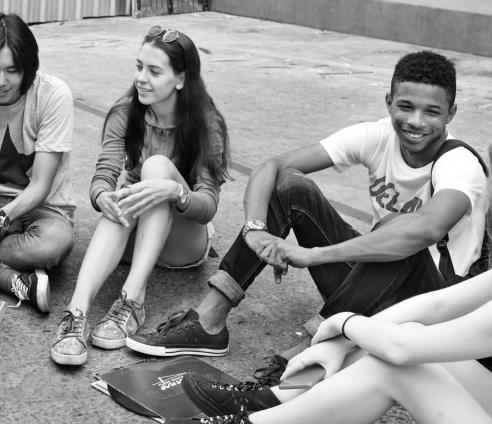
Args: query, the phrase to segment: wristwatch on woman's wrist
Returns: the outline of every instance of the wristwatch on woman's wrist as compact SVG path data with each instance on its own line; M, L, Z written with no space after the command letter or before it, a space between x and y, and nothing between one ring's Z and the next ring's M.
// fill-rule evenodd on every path
M3 209L0 209L0 230L5 230L9 228L10 223L10 219L9 217Z
M180 212L184 212L187 208L189 204L190 197L190 193L189 191L184 185L180 184L181 186L180 190L178 194L178 197L176 201L176 207Z

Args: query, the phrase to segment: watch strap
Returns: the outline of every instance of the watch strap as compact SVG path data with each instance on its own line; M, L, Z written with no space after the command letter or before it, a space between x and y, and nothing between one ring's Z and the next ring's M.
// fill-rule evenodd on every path
M244 240L245 238L247 233L251 231L268 231L267 225L262 221L258 219L249 219L251 220L247 220L243 227L242 232L242 236Z

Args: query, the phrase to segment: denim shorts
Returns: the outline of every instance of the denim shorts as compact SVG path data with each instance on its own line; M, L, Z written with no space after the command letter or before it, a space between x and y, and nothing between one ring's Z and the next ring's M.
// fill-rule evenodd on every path
M208 257L210 250L212 246L213 236L215 234L215 230L212 222L206 223L207 237L207 245L203 255L199 260L193 263L185 265L173 266L167 264L162 260L159 257L155 265L165 268L172 269L187 269L197 267L201 265Z

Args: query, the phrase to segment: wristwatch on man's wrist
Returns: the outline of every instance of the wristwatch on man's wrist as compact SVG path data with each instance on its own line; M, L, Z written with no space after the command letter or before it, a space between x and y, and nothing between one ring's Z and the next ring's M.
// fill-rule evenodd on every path
M244 240L246 235L249 231L267 231L268 233L268 229L265 223L258 219L251 219L247 220L243 227L242 232L242 236Z
M7 230L10 224L10 219L9 217L3 209L0 209L0 230Z
M190 193L188 189L185 186L181 184L181 186L176 203L176 207L180 212L184 212L187 208L189 203L190 197Z

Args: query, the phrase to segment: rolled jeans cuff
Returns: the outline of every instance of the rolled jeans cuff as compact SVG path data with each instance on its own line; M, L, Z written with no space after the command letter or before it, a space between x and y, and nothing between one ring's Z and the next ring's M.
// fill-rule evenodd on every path
M222 293L230 302L233 307L237 306L240 302L245 296L245 292L230 275L226 272L222 270L218 270L215 274L211 276L208 283L212 287L214 287Z

